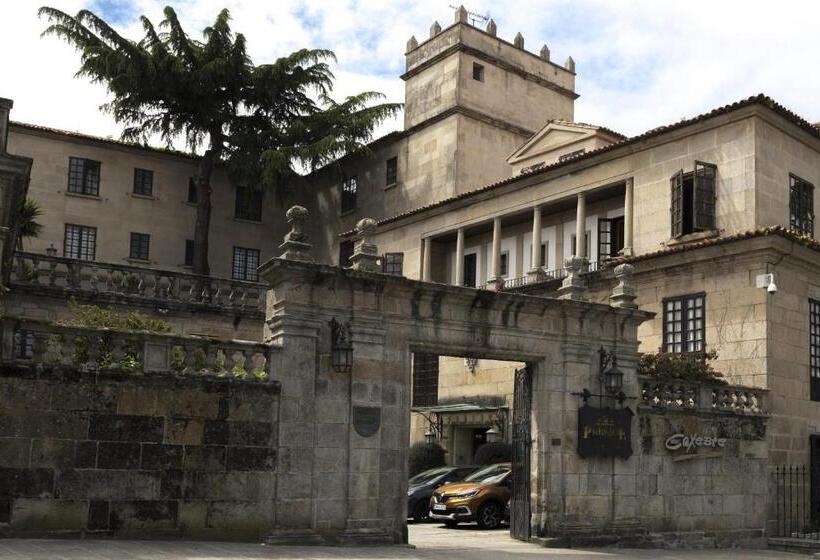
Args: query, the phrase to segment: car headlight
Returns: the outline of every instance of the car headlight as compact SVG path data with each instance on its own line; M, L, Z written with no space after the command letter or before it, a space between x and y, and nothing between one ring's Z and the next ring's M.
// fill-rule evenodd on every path
M481 491L479 490L472 490L474 491L470 491L456 494L452 494L452 497L461 499L468 498L472 497L476 495Z
M408 490L407 492L407 496L409 497L413 495L416 492L413 490Z

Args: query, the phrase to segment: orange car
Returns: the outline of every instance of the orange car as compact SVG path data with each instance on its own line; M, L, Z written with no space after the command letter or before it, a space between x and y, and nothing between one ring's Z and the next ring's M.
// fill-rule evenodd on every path
M493 529L498 527L504 519L505 506L510 498L511 490L511 463L499 463L481 469L469 476L462 482L444 485L435 490L430 502L430 519L444 521L447 526L455 526L462 522L475 521L481 529Z

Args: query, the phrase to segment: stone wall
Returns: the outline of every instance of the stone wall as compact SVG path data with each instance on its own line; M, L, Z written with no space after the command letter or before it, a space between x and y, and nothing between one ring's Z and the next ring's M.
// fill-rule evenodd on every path
M278 384L194 376L97 374L68 369L35 370L5 366L0 369L0 536L81 535L181 537L219 539L257 539L273 526L277 455Z

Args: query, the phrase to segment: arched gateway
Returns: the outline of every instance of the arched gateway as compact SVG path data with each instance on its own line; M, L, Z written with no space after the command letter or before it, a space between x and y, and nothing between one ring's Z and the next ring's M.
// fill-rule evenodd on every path
M623 392L637 397L637 326L652 315L631 308L631 297L613 299L626 307L617 307L567 299L551 299L421 282L373 272L377 252L368 239L369 224L365 224L353 258L353 270L310 263L309 248L298 224L306 216L294 208L287 214L294 227L283 245L284 255L263 265L261 275L270 285L267 301L266 339L276 347L271 370L281 385L275 508L276 527L271 542L312 539L333 542L370 541L406 542L406 490L410 411L411 355L415 352L526 362L531 382L530 443L520 447L529 451L528 483L529 519L513 519L519 536L555 534L568 524L583 522L604 527L614 521L616 496L577 485L580 473L590 472L594 462L584 461L577 454L579 391L599 389L599 348L615 352L624 375ZM608 472L614 467L608 459L595 467ZM578 291L571 288L569 297L578 298Z

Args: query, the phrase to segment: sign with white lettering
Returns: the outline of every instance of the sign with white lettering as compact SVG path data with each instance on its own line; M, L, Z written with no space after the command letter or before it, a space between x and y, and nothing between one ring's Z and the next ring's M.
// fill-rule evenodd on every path
M678 451L682 450L686 453L692 453L696 452L698 448L724 448L726 443L726 438L720 438L712 436L705 436L697 434L689 434L677 433L668 437L665 443L665 447L671 451Z

